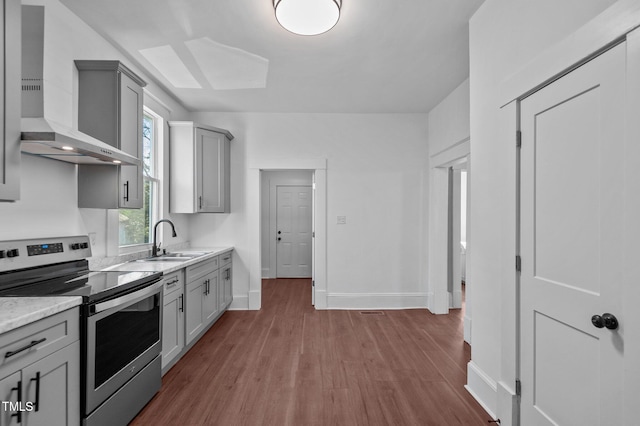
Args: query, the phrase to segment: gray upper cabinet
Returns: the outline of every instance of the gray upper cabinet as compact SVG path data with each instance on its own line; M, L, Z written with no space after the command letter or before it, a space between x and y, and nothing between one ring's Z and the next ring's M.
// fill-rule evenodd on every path
M3 0L3 6L0 10L0 57L2 61L0 67L0 79L4 84L0 85L0 129L3 136L0 140L0 201L14 201L20 199L20 149L21 75L21 2L17 0Z
M230 142L234 137L226 130L184 121L170 121L170 213L230 213Z
M147 84L119 61L77 61L75 62L79 74L78 129L83 132L142 160L143 87ZM97 208L142 208L144 195L142 166L125 166L78 165L78 207Z

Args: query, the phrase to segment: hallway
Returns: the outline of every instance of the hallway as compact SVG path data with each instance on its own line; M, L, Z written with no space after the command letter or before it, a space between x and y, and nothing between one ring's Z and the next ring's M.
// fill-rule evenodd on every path
M316 311L311 304L310 282L306 279L263 280L263 306L261 311L228 311L163 379L162 389L131 424L138 425L437 425L485 425L489 417L464 388L466 365L470 356L470 347L463 343L462 328L463 310L452 310L450 315L435 316L424 310L374 311Z

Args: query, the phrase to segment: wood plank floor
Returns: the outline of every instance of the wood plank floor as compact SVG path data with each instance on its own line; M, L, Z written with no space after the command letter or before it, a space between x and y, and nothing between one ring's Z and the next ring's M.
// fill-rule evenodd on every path
M466 364L470 358L470 347L462 341L463 310L454 310L450 315L436 316L425 310L382 311L363 313L359 311L317 311L311 306L310 280L280 279L263 281L263 308L259 311L227 311L192 349L164 376L161 390L134 420L132 425L383 425L486 425L489 416L464 389Z

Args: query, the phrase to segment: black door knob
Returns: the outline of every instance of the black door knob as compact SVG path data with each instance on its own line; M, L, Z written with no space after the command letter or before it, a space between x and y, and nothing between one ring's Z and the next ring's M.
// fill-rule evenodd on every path
M604 322L603 318L599 315L593 315L591 319L592 324L597 328L603 328L604 326Z
M278 236L277 241L280 241L281 239L281 237L279 237Z
M281 231L278 231L278 234L281 234Z
M608 313L604 313L602 316L606 328L612 330L613 330L617 329L619 324L617 318L612 314Z
M619 323L616 317L612 314L608 313L604 313L602 316L598 315L592 315L591 321L594 326L598 328L602 328L606 327L608 329L613 330L618 329Z

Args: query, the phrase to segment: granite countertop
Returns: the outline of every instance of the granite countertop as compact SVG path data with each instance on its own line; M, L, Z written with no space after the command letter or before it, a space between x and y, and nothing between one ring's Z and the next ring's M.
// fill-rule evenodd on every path
M62 296L58 297L0 297L0 334L9 331L55 314L72 308L78 306L82 303L82 297L76 296Z
M206 253L204 255L179 261L175 260L159 261L146 261L142 259L115 265L104 270L123 271L141 271L162 272L166 274L173 272L214 257L233 250L233 247L197 247L175 251L179 253L186 253L195 252Z
M82 303L82 297L76 296L48 296L46 297L0 297L0 334L4 333L71 308L78 306ZM146 271L170 273L233 250L233 247L197 247L176 251L180 253L204 252L204 255L182 261L132 261L109 267L104 270L129 271Z

